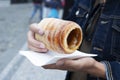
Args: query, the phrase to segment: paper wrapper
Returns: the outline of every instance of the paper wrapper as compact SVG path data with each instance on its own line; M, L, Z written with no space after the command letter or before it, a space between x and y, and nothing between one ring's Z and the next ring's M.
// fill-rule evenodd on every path
M46 53L39 53L31 51L20 51L19 53L24 56L29 60L30 60L30 62L36 66L42 66L55 63L60 59L64 58L73 59L84 57L91 57L89 56L93 57L98 55L94 54L87 54L83 52L77 51L77 50L72 54L61 54L54 52L50 51Z

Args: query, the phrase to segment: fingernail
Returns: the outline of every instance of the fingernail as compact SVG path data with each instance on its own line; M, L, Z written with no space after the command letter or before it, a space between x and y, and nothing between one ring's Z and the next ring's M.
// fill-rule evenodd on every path
M42 35L43 35L43 31L39 30L39 34Z
M40 45L40 48L45 48L45 46L42 42Z
M64 64L64 61L59 61L55 64L59 66L60 66Z

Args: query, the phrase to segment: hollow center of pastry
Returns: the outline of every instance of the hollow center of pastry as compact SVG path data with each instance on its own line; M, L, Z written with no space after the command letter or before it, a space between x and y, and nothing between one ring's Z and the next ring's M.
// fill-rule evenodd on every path
M68 36L67 39L67 44L69 49L74 49L77 45L78 47L80 42L81 36L81 34L79 29L77 28L73 30L72 30Z

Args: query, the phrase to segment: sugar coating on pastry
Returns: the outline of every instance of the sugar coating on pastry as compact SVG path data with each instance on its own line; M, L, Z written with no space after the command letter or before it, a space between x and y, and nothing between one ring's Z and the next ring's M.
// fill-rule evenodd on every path
M43 42L48 49L56 52L61 53L67 54L72 53L77 49L78 49L82 41L82 30L80 26L76 23L71 21L64 20L53 18L47 18L43 19L39 24L38 22L38 25L43 31L45 33L41 36L37 34L35 34L36 41L37 40Z

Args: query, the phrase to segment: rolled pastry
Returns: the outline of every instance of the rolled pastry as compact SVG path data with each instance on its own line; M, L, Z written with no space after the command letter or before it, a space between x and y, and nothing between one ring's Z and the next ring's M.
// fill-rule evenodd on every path
M59 19L51 18L47 18L43 19L39 24L38 22L38 25L43 31L45 33L41 36L37 34L35 34L35 36L36 40L40 41L44 43L47 49L60 53L71 53L75 51L77 49L78 49L82 41L82 31L80 26L74 22L70 21L63 20Z

